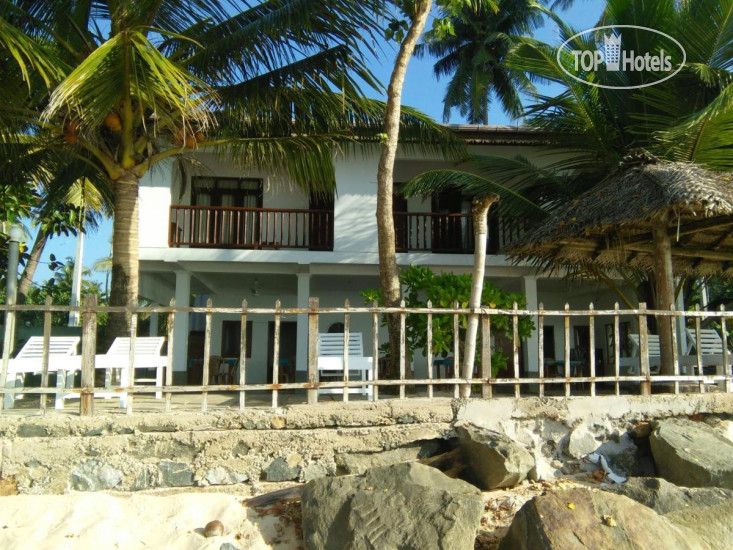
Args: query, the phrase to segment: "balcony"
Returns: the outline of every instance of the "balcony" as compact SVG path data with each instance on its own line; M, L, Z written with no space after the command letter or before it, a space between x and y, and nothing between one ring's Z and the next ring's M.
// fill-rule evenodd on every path
M325 210L255 208L172 205L170 209L170 224L168 244L172 247L252 249L279 249L283 248L332 251L333 247L333 212Z
M429 213L395 212L394 217L395 223L396 247L398 252L419 251L429 251L437 253L462 254L470 254L474 252L473 222L470 214L456 213ZM504 219L490 215L487 245L487 253L494 254L517 239L525 231L525 221L515 219Z

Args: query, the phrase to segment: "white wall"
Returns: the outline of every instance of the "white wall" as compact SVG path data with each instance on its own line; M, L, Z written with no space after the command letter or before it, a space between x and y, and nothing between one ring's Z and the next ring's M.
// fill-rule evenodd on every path
M374 156L366 157L358 155L351 157L337 158L335 162L335 172L338 190L334 210L334 252L377 252L376 234L377 230L376 222L377 160Z
M139 248L160 247L167 247L168 243L169 223L169 209L171 202L171 162L160 162L139 181Z

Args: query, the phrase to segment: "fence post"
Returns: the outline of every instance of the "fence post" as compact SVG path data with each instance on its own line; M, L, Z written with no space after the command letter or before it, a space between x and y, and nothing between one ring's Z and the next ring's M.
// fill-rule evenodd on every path
M641 383L641 395L651 395L651 390L650 371L648 349L648 332L646 312L647 306L645 302L639 303L639 313L638 318L640 346L639 354L640 360L640 375L646 378Z
M206 302L205 327L204 354L202 381L202 385L205 387L209 385L210 381L210 360L211 340L212 318L212 301L209 297ZM201 412L207 412L208 406L208 390L202 390Z
M570 316L565 314L564 319L564 375L565 381L564 386L565 396L570 397L570 387L569 378L571 373L570 364ZM564 308L566 312L570 309L569 303L565 303Z
M375 299L372 303L372 308L375 310L372 314L372 350L373 360L372 365L373 375L372 377L375 382L379 379L379 323L378 314L376 310L378 307L378 303ZM378 401L379 387L375 384L372 388L373 401Z
M247 333L247 313L248 303L246 299L243 299L241 305L242 309L240 323L240 350L239 373L239 385L244 387L246 383ZM239 394L239 410L245 410L245 391L241 390Z
M519 380L519 347L518 316L518 306L517 302L513 302L512 326L513 336L513 376L516 382ZM520 397L520 383L514 383L515 399Z
M350 329L350 315L348 312L350 305L349 299L345 299L344 308L347 310L344 314L343 350L343 381L344 385L343 392L343 401L348 403L349 397L349 389L348 385L349 381L349 351Z
M80 399L80 416L91 416L94 412L94 401L96 338L97 322L97 300L96 295L86 295L84 301L82 339L82 362L81 385L82 391Z
M544 306L541 301L538 305L538 327L537 325L538 333L538 372L540 380L539 389L539 397L544 397L545 387L544 383L545 371L544 357L545 353L544 348L544 317L543 312Z
M279 357L280 345L281 315L280 311L281 307L281 300L276 300L275 304L274 325L273 347L272 382L275 388L279 385ZM272 408L277 408L278 402L278 390L273 388L271 398L271 402Z
M490 316L484 313L481 317L481 367L482 389L482 398L487 399L492 397L492 387L490 383L492 377L491 346L490 337L491 339Z
M591 379L590 386L590 397L596 397L596 384L595 379L597 375L596 370L595 337L595 328L594 305L591 301L589 305L589 313L590 311L589 320L589 375Z
M174 333L175 309L174 309L169 313L167 331L168 341L167 362L165 374L165 385L170 387L173 383L173 363ZM172 404L172 394L169 392L165 392L165 412L170 412ZM171 308L175 308L176 304L175 298L171 298L169 304Z
M51 296L46 296L45 301L46 312L44 310L43 339L42 366L41 383L41 388L45 390L48 386L49 349L50 345L51 330L52 322L52 313L50 309L52 302ZM42 413L46 411L47 394L43 393L40 396L40 409ZM57 371L57 386L59 386L58 379L62 371ZM57 395L56 399L63 398L61 395Z
M433 380L434 376L433 344L432 346L433 339L432 328L432 308L433 306L431 300L428 300L426 306L428 310L427 317L427 323L426 344L425 351L427 359L427 375L429 380ZM434 391L433 384L428 384L427 388L428 392L428 398L432 400Z
M399 398L401 399L405 399L405 386L404 382L406 378L406 315L404 311L405 305L405 301L401 299L400 306L402 310L399 315L400 329L400 341L399 364L400 377Z
M314 387L308 389L308 395L307 400L309 405L318 403L318 392L317 388L318 380L318 332L319 321L318 317L319 299L316 297L310 297L308 303L309 308L308 319L308 383Z
M723 374L727 377L724 383L724 391L729 392L727 393L733 392L733 380L731 376L728 347L728 339L726 319L726 316L721 316L721 331L723 355ZM720 308L721 313L725 311L725 306L721 303Z

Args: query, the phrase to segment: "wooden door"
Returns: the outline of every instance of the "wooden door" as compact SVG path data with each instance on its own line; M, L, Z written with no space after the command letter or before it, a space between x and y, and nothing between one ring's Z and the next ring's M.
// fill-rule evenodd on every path
M309 217L309 250L333 250L334 220L334 195L325 196L320 195L311 195L309 203L309 210L322 211L318 213L311 213Z
M454 253L462 251L462 229L463 219L461 215L462 199L461 195L456 193L443 193L433 197L432 202L432 212L439 214L433 218L432 235L432 252Z

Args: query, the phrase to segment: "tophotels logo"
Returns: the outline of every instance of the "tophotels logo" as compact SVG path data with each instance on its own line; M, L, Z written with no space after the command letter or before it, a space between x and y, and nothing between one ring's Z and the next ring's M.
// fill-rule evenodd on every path
M602 88L630 89L647 87L660 83L676 75L684 66L686 59L686 53L681 43L674 38L660 31L645 27L630 25L615 25L598 27L580 32L566 40L559 48L557 54L557 61L564 72L574 79L589 85ZM646 44L653 44L653 51L640 52L635 50L630 46L623 47L623 29L635 29L627 32L627 36L636 38L635 43L641 43L640 32L654 34L645 36ZM593 43L596 49L578 49L577 45Z

